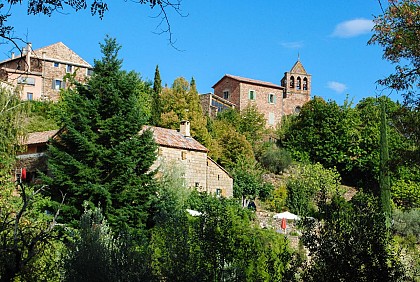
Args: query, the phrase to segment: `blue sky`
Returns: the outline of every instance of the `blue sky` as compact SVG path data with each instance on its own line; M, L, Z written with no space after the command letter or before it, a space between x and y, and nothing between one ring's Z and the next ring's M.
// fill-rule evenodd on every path
M177 50L168 43L168 34L160 34L158 11L131 1L108 1L109 8L103 20L90 16L89 11L75 12L69 8L50 17L39 15L26 15L26 3L12 7L12 17L7 22L15 26L15 35L31 41L35 49L61 41L90 63L101 57L99 45L107 34L115 38L123 46L119 56L124 60L123 69L139 72L144 80L153 80L155 66L159 65L163 84L171 85L175 78L182 76L189 80L194 76L200 93L212 92L212 87L225 73L279 84L284 72L289 71L299 56L307 72L312 74L312 94L343 103L347 95L357 103L361 98L382 94L374 82L392 72L393 66L382 58L382 49L378 46L368 46L367 42L371 36L372 18L382 12L377 0L354 0L350 1L322 0L298 0L294 1L274 0L269 1L219 0L208 1L192 0L183 0L181 4L181 16L168 9L168 14ZM11 46L0 45L1 60L10 55ZM401 100L396 93L392 93L391 98Z

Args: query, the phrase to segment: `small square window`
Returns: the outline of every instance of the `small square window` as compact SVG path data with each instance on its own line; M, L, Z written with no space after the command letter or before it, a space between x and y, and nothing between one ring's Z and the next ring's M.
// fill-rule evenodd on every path
M93 74L93 69L86 69L86 75L88 76L92 76Z
M229 91L225 90L227 91L223 91L223 98L227 100L230 98Z
M66 70L67 73L71 73L72 71L72 65L67 65Z
M65 87L65 83L63 81L59 80L53 80L53 83L52 88L56 90L58 90Z
M255 100L256 99L256 95L254 90L249 90L249 100Z
M198 188L199 186L199 182L195 182L195 187Z
M222 195L222 189L218 188L216 190L216 196L219 197Z
M27 100L32 101L33 99L33 93L27 92Z
M275 95L271 93L268 95L268 103L273 104L275 103Z
M55 62L53 63L54 67L59 67L60 64L57 62Z
M182 150L181 155L182 160L185 160L186 159L186 155L187 155L185 151L183 151Z

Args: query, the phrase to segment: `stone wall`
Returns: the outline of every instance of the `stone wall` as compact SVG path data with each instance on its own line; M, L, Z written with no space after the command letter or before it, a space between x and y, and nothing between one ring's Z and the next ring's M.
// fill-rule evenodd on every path
M217 189L220 189L220 194L225 197L233 197L233 180L226 171L225 171L220 167L212 160L209 158L207 161L207 192L217 194Z

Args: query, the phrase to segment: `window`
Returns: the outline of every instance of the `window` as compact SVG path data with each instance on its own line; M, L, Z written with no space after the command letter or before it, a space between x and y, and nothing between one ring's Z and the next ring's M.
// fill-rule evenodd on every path
M27 92L27 100L32 101L33 99L33 93Z
M53 80L53 83L52 88L56 90L58 90L65 87L65 83L63 81L59 80Z
M222 189L218 188L216 190L216 197L220 197L222 194Z
M303 90L308 90L308 81L306 77L303 79Z
M275 123L275 117L274 113L270 112L269 114L269 118L268 121L269 125L274 125Z
M223 92L223 98L227 100L230 98L229 93L230 92L226 90L224 91Z
M299 90L301 89L301 78L299 77L297 78L296 89Z
M31 77L23 77L23 76L18 78L18 84L23 84L35 86L35 78Z
M249 90L249 100L255 100L256 99L256 95L254 90Z
M294 88L294 78L295 77L291 76L290 81L290 88Z
M66 70L67 73L71 73L72 71L72 65L67 65Z
M86 75L88 76L92 76L93 74L93 69L86 69Z
M271 93L269 94L268 95L268 103L273 104L275 103L275 95Z
M197 189L200 185L199 184L199 182L195 182L195 186Z
M54 67L59 67L59 63L57 62L55 62L53 63Z
M300 105L299 107L298 105L295 109L295 113L298 114L300 113L301 109Z
M184 160L186 159L187 152L186 151L182 151L181 154L181 159Z

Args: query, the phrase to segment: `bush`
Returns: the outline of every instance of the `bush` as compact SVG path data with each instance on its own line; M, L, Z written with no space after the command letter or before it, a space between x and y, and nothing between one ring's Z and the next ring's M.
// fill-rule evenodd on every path
M290 153L286 150L273 145L274 146L270 146L265 150L264 150L260 158L260 161L263 167L269 171L276 174L280 174L281 173L290 166L292 162L292 158Z

